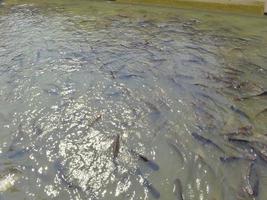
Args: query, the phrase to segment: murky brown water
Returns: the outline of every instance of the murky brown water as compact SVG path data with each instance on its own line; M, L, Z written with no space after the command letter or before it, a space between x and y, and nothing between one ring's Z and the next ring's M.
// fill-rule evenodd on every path
M120 4L113 2L71 1L10 1L0 4L0 196L0 200L29 199L106 199L181 199L179 189L173 192L174 182L178 184L180 179L183 200L221 200L252 199L265 200L267 196L266 188L267 182L265 151L267 147L267 104L265 91L267 90L267 17L243 16ZM116 159L113 152L114 138L117 134L120 138L120 147ZM253 163L252 172L248 174L250 163ZM245 177L257 179L253 182ZM254 192L248 191L251 185ZM226 159L233 155L235 159Z

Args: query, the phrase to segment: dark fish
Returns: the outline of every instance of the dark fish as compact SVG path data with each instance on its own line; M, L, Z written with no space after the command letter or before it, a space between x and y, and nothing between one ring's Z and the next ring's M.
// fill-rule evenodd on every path
M248 149L252 149L261 159L267 162L267 147L259 142L255 141L251 141L248 139L244 138L232 137L228 137L228 140L231 142L237 143ZM256 156L248 156L248 158L253 160L252 158Z
M238 145L234 144L235 145L228 145L228 147L229 147L235 151L239 153L240 156L236 156L238 157L241 157L246 160L253 161L255 161L257 158L257 154L256 156L255 151L253 152L251 152L251 148L253 148L248 144L250 143L244 142L238 142L236 143L241 144L240 148ZM246 147L245 149L242 147ZM248 150L249 147L249 152Z
M192 136L197 140L201 142L201 143L205 145L209 145L214 147L220 151L224 153L224 150L212 141L200 135L195 132L192 132Z
M43 132L42 128L40 126L36 126L34 127L33 128L34 133L35 132L37 136L41 135Z
M182 190L182 186L181 182L179 178L176 178L174 181L174 187L173 191L176 197L176 200L183 200Z
M119 77L120 79L124 79L137 78L145 78L143 76L134 74L127 74L125 75L120 75Z
M267 145L263 144L259 142L252 142L250 143L249 144L249 145L254 151L263 161L267 162Z
M194 108L196 116L199 118L197 119L213 120L215 119L214 115L211 114L211 113L204 109L203 105L205 105L205 102L202 101L200 104L195 104L193 103Z
M244 144L248 144L250 141L244 138L235 137L231 136L229 136L228 139L228 141L232 142L236 142Z
M143 185L155 199L159 199L160 197L160 192L151 184L153 183L148 182L150 181L146 179L143 174L139 168L136 169L136 174L140 176L143 180L142 185L143 183Z
M242 126L232 132L226 133L221 133L220 135L226 136L228 137L243 136L251 136L253 134L252 129L253 127L250 125L246 125L248 126Z
M236 97L235 100L243 100L255 97L260 97L267 96L267 91L264 91L258 94L247 96L240 97Z
M169 146L173 147L172 148L177 154L182 162L184 162L184 158L178 146L176 146L178 145L171 141L168 141Z
M195 78L192 76L180 74L176 74L175 77L177 79L189 80L193 80Z
M17 158L15 159L23 157L29 152L29 149L19 149L21 150L16 150L8 151L7 154L7 158L12 159Z
M114 71L110 71L110 76L111 74L112 79L116 79L116 76Z
M228 163L240 160L242 159L242 157L232 156L228 157L220 157L220 161L224 163Z
M215 105L219 108L223 110L225 110L224 106L223 108L220 104L218 104L217 100L213 98L209 95L202 92L197 92L194 94L196 94L209 100Z
M230 109L240 115L248 119L250 119L248 115L244 112L237 108L236 109L233 105L229 107L231 108Z
M258 196L259 188L259 176L257 171L255 167L255 163L253 161L249 166L247 170L247 172L245 176L245 186L244 188L247 193L252 197L256 197Z
M245 139L233 138L229 138L231 139L227 139L231 142L235 144L235 146L238 146L237 145L241 147L241 151L245 152L244 153L244 157L248 159L249 160L256 160L258 156L261 157L261 153L256 150L256 147L253 146L251 141L249 141ZM266 161L267 161L267 157L266 156L266 160L263 157L263 161L264 160ZM240 149L236 147L236 148L239 152L240 150Z
M243 73L241 74L245 73L244 72L229 66L223 68L226 68L224 69L230 70L239 74Z
M15 56L12 58L12 61L14 61L18 62L20 66L24 66L23 65L25 59L25 55L24 54L20 54Z
M38 124L36 119L35 119L32 124L32 128L34 133L38 136L40 136L43 132L43 131L40 125Z
M264 109L256 114L255 117L256 118L260 115L267 112L267 108Z
M149 115L152 120L152 121L156 121L159 120L161 113L161 112L158 108L158 107L153 104L149 102L145 102L145 104L148 108L150 110Z
M54 84L48 84L48 88L43 89L43 91L49 95L54 96L60 95L61 89L58 85Z
M139 158L145 162L148 162L149 161L148 158L147 158L144 156L140 154L139 155L138 154Z
M25 133L24 132L22 129L22 125L21 122L18 126L18 130L17 133L16 133L14 138L11 143L9 147L9 151L12 151L16 149L17 144L21 141L24 136Z
M188 49L192 49L202 53L206 53L216 55L214 52L208 50L208 49L194 45L195 46L191 45L186 45L185 47Z
M159 170L159 167L157 163L152 160L150 160L145 157L141 155L139 155L139 158L145 162L146 162L147 166L151 168L152 170L157 171Z
M99 122L102 117L102 115L100 114L98 114L95 119L91 122L89 126L91 127L95 125L95 124Z
M41 50L38 50L36 54L36 62L39 62L40 60L41 54Z
M251 135L252 135L252 126L250 125L246 125L248 126L243 126L238 128L237 133L243 135L248 135L246 136Z
M146 179L144 179L143 185L147 188L150 193L155 199L159 199L160 198L160 194L158 190Z
M243 138L229 137L228 136L228 140L232 142L236 142L249 148L253 150L263 161L267 162L267 145L261 142L257 141L251 141L247 139Z
M156 113L160 113L160 110L157 108L158 107L153 104L149 102L147 102L145 101L146 106L153 112Z
M117 134L115 137L112 145L113 149L113 158L117 158L118 154L119 154L120 144L120 136Z
M199 83L193 83L193 85L200 86L206 88L207 88L207 86L203 84Z
M131 153L140 160L146 163L148 167L149 167L153 170L155 171L159 170L159 167L157 163L149 159L143 155L134 151L135 150L130 150Z
M67 180L66 176L64 172L65 171L63 166L60 162L59 160L56 160L54 164L54 167L57 172L59 178L62 184L66 187L72 189L78 189L80 190L81 188L73 183Z
M202 164L202 165L208 168L209 172L209 174L212 174L215 178L216 174L214 170L211 166L211 165L206 162L205 157L204 159L201 155L197 154L195 155L195 159L193 160L198 161Z
M116 16L123 18L128 18L130 17L124 14L119 14Z

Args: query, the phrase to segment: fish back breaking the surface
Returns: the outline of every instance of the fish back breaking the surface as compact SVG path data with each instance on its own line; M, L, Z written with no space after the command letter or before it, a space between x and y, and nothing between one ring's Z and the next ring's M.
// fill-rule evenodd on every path
M117 158L119 153L120 145L120 136L117 134L114 139L112 146L113 146L113 158Z

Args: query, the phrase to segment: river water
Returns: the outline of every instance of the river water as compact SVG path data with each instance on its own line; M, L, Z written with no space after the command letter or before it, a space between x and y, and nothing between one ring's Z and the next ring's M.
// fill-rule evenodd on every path
M115 2L78 0L74 1L9 0L0 2L0 181L0 199L8 200L21 199L39 200L52 199L66 200L95 199L162 199L166 200L181 199L180 194L187 200L221 200L252 199L265 200L267 196L267 182L266 161L264 157L267 146L267 103L266 99L267 81L267 18L258 16L246 16L167 8L121 4ZM245 145L238 141L234 143L229 140L230 136L240 137L245 140ZM119 136L119 152L114 152L114 136ZM252 141L261 148L262 152L255 151L246 141ZM246 175L251 162L255 166L254 173ZM181 185L181 191L173 188L179 178ZM247 179L257 179L255 186ZM248 190L249 185L255 190L253 194ZM230 161L225 159L236 157Z

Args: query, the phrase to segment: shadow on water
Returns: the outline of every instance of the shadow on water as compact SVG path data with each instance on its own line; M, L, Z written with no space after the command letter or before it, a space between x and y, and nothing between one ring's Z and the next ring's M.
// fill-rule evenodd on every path
M229 15L152 7L136 6L104 1L49 1L29 0L17 1L7 0L0 7L0 148L0 199L154 199L226 200L247 199L265 200L267 183L266 164L267 159L266 94L267 89L266 74L267 24L265 18Z

